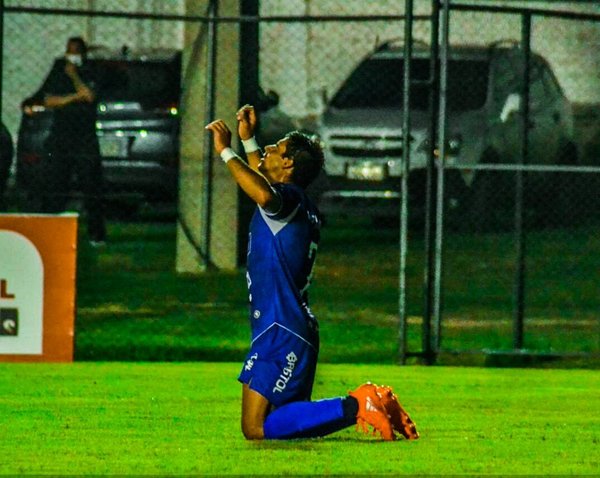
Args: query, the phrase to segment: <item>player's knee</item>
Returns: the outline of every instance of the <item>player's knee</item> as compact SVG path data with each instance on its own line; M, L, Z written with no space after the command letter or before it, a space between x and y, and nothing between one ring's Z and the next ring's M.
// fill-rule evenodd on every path
M242 422L242 432L244 436L247 440L260 440L264 439L264 434L263 427L255 424L251 424Z

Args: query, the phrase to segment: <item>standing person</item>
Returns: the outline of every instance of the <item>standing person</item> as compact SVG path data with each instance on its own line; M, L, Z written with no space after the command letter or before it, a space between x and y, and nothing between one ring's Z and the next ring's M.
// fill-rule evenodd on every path
M10 133L3 123L0 123L0 213L7 208L7 204L5 202L5 195L10 174L10 170L12 162L14 150L12 139Z
M247 266L247 279L249 290L252 344L239 378L242 385L242 432L247 439L286 439L324 436L354 424L361 425L365 432L369 424L387 440L395 440L395 430L411 440L418 437L415 426L401 406L390 388L367 383L350 392L348 396L310 402L315 375L319 344L318 324L309 307L307 294L319 241L321 221L319 213L303 191L317 176L323 167L324 159L320 145L300 132L290 132L275 144L266 146L263 156L254 138L256 116L253 106L246 105L237 112L238 132L248 158L247 164L231 148L231 131L222 120L213 121L205 127L213 134L215 151L220 155L237 184L257 205L250 227Z
M84 203L87 214L88 235L92 245L100 245L104 243L106 235L102 196L102 168L96 131L98 72L93 70L87 62L87 45L81 37L72 37L67 41L64 61L56 62L42 86L33 97L43 101L45 107L53 110L54 117L50 133L45 145L46 153L41 187L42 191L41 211L49 213L60 212L65 209L72 177L76 175L84 195Z

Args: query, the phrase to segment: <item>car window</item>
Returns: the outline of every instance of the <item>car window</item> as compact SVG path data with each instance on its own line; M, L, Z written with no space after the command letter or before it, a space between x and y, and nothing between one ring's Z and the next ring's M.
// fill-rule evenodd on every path
M502 108L508 95L515 93L520 94L522 87L522 79L523 57L520 53L511 52L499 57L495 65L493 79L494 77L493 94L494 103L498 108ZM529 85L530 104L531 108L538 109L547 104L549 100L561 94L560 88L548 67L538 56L532 56L530 62Z
M549 67L543 67L543 80L546 92L550 97L555 98L561 97L563 95L562 90L556 78L552 72Z
M495 64L493 76L493 86L492 91L494 103L500 108L510 94L520 92L520 80L519 71L513 59L506 55L498 55Z
M530 104L533 109L538 108L542 106L545 102L546 94L542 77L539 73L532 70L530 77L530 82L529 86L530 92Z
M160 103L177 102L179 97L179 84L178 73L173 66L167 63L150 62L116 61L101 60L96 65L103 79L100 95L103 101L137 101L141 103Z
M340 108L385 108L402 106L403 98L402 91L404 64L404 60L400 58L391 59L371 58L359 65L342 86L331 102L333 107ZM453 111L463 111L481 108L485 104L486 98L489 65L487 61L451 60L448 65L448 110ZM429 88L425 85L418 85L411 86L411 108L418 110L427 110L428 104ZM414 80L426 80L429 75L429 59L414 59L411 65L411 75Z

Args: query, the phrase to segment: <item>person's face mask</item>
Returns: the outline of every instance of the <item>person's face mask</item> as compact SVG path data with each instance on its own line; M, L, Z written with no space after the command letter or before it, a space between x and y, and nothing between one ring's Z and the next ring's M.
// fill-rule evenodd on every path
M65 59L69 62L73 64L78 67L82 65L82 56L79 54L67 54L69 53L65 54Z

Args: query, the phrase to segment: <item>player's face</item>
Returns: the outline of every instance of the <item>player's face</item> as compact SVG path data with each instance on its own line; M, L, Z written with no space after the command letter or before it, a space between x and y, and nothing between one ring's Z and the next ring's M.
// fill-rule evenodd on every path
M280 140L275 144L266 146L264 150L264 154L258 165L259 170L270 182L275 182L279 181L281 172L289 161L285 156L288 139L286 138Z
M71 41L68 41L66 47L66 54L79 55L83 54L82 53L79 43Z

